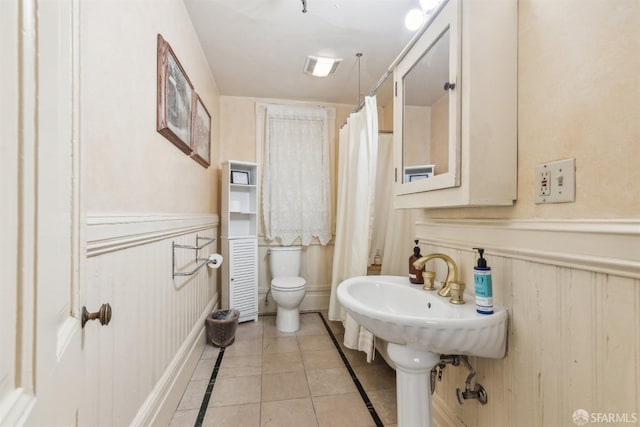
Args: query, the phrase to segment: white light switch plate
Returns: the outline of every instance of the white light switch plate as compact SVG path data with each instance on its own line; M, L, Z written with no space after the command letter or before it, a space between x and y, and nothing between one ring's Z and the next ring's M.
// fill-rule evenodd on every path
M575 158L562 160L536 165L535 170L535 204L553 203L575 202Z

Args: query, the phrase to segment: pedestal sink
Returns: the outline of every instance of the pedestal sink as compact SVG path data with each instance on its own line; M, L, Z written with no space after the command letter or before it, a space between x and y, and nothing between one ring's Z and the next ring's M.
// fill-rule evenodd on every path
M430 382L429 372L439 362L441 354L467 355L492 358L503 358L506 352L507 310L496 306L492 315L481 315L476 313L474 298L470 295L465 295L465 305L450 304L448 298L438 296L435 292L422 290L422 285L412 285L406 276L361 276L348 279L340 283L337 290L338 299L345 309L355 320L377 336L389 343L387 349L388 355L396 365L398 420L399 427L432 426Z

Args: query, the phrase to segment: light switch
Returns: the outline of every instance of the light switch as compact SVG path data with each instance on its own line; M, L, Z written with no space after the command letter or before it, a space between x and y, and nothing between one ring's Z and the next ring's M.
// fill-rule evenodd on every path
M575 159L573 158L536 165L535 170L535 204L575 202Z

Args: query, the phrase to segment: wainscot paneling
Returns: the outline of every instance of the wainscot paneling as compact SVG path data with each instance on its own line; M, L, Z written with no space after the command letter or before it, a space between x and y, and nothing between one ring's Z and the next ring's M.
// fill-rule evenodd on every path
M98 390L101 396L94 415L88 415L91 425L168 425L205 342L205 319L218 305L217 271L203 268L192 276L172 278L173 242L185 245L196 245L196 236L218 239L219 219L217 215L108 215L89 215L87 222L86 298L88 307L98 307L105 302L110 302L113 312L112 320L108 327L96 328L86 335L86 352L89 376L87 381L95 381L89 389ZM195 267L195 250L175 249L175 263L178 271L189 272ZM204 257L219 250L217 241L200 251L199 256Z
M619 424L636 425L640 420L640 249L640 220L588 221L429 220L421 220L416 223L416 231L423 253L442 252L449 254L458 263L462 279L467 285L467 292L473 294L473 268L476 257L472 247L484 247L487 260L493 271L494 303L508 308L510 316L507 356L501 360L469 358L477 373L476 379L488 392L488 405L482 405L475 401L457 402L456 388L463 388L467 373L463 367L446 367L442 382L437 383L433 406L437 426L574 426L573 415L578 408L587 411L591 421L613 416ZM436 262L432 265L441 281L447 270Z

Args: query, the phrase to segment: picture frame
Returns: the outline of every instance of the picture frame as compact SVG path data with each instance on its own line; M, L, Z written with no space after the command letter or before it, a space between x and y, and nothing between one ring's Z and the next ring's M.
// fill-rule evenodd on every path
M194 88L188 76L168 42L158 33L157 38L157 131L170 141L185 154L190 155L193 150L191 145L192 133L192 118Z
M231 170L231 183L235 184L248 185L249 183L249 171Z
M192 115L191 147L192 151L191 157L202 166L206 168L210 167L210 151L211 129L211 117L202 100L198 94L194 92L193 100Z

